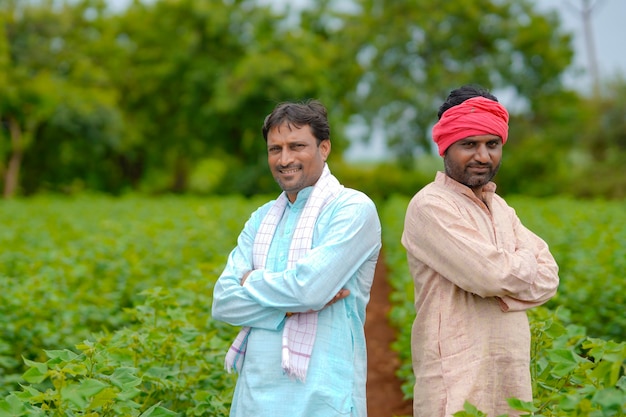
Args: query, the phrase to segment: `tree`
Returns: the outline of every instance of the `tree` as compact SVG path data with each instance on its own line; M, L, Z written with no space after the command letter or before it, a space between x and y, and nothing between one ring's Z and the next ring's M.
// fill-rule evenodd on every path
M338 54L339 46L329 44L324 36L287 24L285 14L251 1L220 1L163 0L152 2L136 2L110 23L116 32L115 39L123 57L108 68L123 99L120 103L131 124L136 127L136 149L141 158L148 187L181 191L186 189L190 173L208 157L228 161L230 172L237 172L236 177L227 179L237 189L249 194L260 178L270 177L265 165L265 147L259 130L264 118L279 101L318 98L332 105L330 98L345 90L341 83L328 83L328 70L342 55ZM340 149L340 135L336 136L337 151Z
M2 174L4 186L3 194L5 198L10 198L15 194L18 187L21 164L26 150L32 142L38 125L52 112L56 98L55 83L50 74L45 71L33 73L28 66L23 64L12 48L16 32L11 29L15 27L14 17L17 13L10 3L1 10L0 19L0 72L2 76L0 80L0 115L3 125L1 140L3 144L0 162L0 170Z
M461 2L442 2L431 0L416 2L385 0L357 0L355 11L342 14L341 30L337 30L332 42L350 46L345 49L345 60L357 60L363 72L351 97L351 111L372 128L377 123L382 123L390 147L405 165L410 166L417 151L430 152L429 130L436 120L437 108L451 89L466 83L477 83L496 91L511 93L531 111L542 98L557 94L562 90L561 76L572 60L571 35L560 31L558 17L555 13L541 14L535 11L533 3L526 0L473 0Z
M266 168L264 144L259 131L262 120L279 101L318 98L329 107L335 159L347 145L345 126L364 125L364 141L375 128L384 132L388 145L405 167L412 166L415 155L431 152L430 131L439 105L451 89L472 81L514 98L522 113L539 126L551 123L546 102L558 108L566 94L561 85L561 75L572 59L571 36L560 31L557 14L538 14L530 0L471 0L464 2L360 0L349 2L321 0L296 9L288 4L281 10L262 5L258 0L207 1L177 0L134 1L119 13L111 13L104 0L46 1L12 3L13 11L2 14L7 19L3 66L5 70L2 92L14 87L16 94L4 94L0 106L5 138L0 144L2 161L27 159L28 172L21 184L27 192L34 192L46 177L57 189L76 181L107 191L119 191L125 187L153 191L186 191L190 176L219 165L229 189L247 194L274 185ZM9 145L10 114L20 123L22 145ZM63 154L54 153L57 148L71 149ZM33 104L23 108L29 96ZM89 158L99 161L95 168Z
M93 33L85 33L94 29L88 22L93 14L86 13L93 9L92 4L103 3L95 1L74 7L61 4L57 10L50 3L6 2L0 12L0 70L3 74L0 84L0 117L3 123L0 166L4 182L4 197L9 198L17 193L20 182L20 170L32 147L37 144L39 156L61 156L54 144L49 149L39 142L41 130L63 109L73 108L75 115L84 115L83 121L94 120L79 110L86 103L105 109L107 113L115 114L114 91L106 88L104 75L77 44L79 37L83 44L94 45L89 40ZM68 124L81 123L78 117L71 120L66 120ZM102 136L102 132L92 129L92 133ZM61 165L56 164L51 170L60 170ZM102 131L114 134L115 128ZM35 171L40 167L30 165ZM74 172L69 177L81 174ZM31 177L36 173L30 172Z

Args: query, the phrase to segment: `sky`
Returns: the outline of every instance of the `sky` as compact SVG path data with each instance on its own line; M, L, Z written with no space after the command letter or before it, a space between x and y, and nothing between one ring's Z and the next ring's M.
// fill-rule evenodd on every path
M581 80L584 84L582 90L588 92L591 84L591 77L588 72L589 64L589 57L587 48L585 44L584 29L582 10L590 9L590 22L595 48L595 57L600 78L609 78L618 75L626 76L626 0L536 0L539 9L556 9L560 14L564 28L574 33L574 45L575 53L574 66L586 69L586 74Z

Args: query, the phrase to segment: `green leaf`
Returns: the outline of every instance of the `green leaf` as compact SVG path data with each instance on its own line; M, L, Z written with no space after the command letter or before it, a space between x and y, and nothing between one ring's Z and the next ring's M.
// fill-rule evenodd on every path
M66 349L62 350L44 350L49 359L57 359L61 362L70 362L74 360L80 356L75 353Z
M626 405L626 397L623 391L619 389L615 388L608 388L600 390L595 393L592 400L601 406L602 410L608 411L609 410L618 411L622 410L623 406Z
M79 408L83 409L88 406L90 398L102 391L108 385L101 381L93 379L86 379L75 384L71 384L66 386L61 389L61 399L69 401Z
M142 392L135 387L141 384L141 378L135 375L136 370L135 368L127 367L116 368L109 380L116 387L121 391L117 394L117 398L124 401L130 400Z
M480 411L473 405L469 402L465 400L464 406L464 410L462 411L457 412L453 414L453 417L487 417L487 415L481 411Z
M582 359L570 349L550 349L547 353L548 357L553 364L552 368L550 370L551 374L559 377L563 377L574 371Z
M140 385L141 379L136 374L137 371L136 368L128 367L121 367L115 369L114 373L110 376L110 380L112 384L119 388L121 388Z
M17 396L13 394L9 394L8 396L0 400L0 409L2 416L12 417L16 417L25 415L26 408L24 404Z
M521 411L526 411L532 413L534 413L538 409L534 406L532 401L528 402L515 398L506 399L508 403L513 409Z
M25 381L34 384L40 383L44 381L48 376L48 367L46 363L42 363L29 360L24 358L25 364L30 367L22 376Z
M172 411L162 407L158 404L155 404L139 416L142 417L167 417L176 416L179 414Z
M559 409L566 411L571 411L575 410L578 405L579 405L582 398L581 394L575 393L577 394L567 394L560 397L559 405Z

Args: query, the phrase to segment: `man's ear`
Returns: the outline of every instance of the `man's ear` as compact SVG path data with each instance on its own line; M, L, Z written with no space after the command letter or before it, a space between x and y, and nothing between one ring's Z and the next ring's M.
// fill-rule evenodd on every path
M330 139L325 139L327 140L322 140L319 146L320 147L320 151L323 157L323 158L325 162L331 150L331 144Z

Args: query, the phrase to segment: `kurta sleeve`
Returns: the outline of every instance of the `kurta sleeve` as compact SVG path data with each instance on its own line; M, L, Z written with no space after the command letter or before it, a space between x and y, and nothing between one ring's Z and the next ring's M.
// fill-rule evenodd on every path
M463 200L451 202L441 195L426 195L412 200L407 211L402 242L410 256L414 256L465 291L484 297L498 297L504 300L503 310L518 308L526 303L530 306L544 302L554 294L558 285L558 268L545 243L521 224L516 216L507 220L508 225L503 225L502 215L493 223L485 213L479 213L472 218L471 211L479 210ZM497 235L496 227L507 227L511 232ZM511 247L497 240L504 236L509 237ZM493 210L502 210L497 205ZM507 212L504 217L512 215ZM512 302L517 299L520 303Z
M515 233L517 239L516 248L525 248L534 254L537 265L537 272L534 278L527 287L523 287L519 293L513 293L501 297L501 306L504 311L519 311L538 306L546 302L556 294L557 288L559 283L558 270L558 266L554 258L550 252L547 243L534 233L525 227L511 209Z
M364 262L379 251L381 246L380 237L380 223L374 203L362 194L353 194L348 201L339 201L324 210L320 215L316 224L312 249L297 261L295 268L273 273L266 270L257 270L250 274L243 287L245 294L261 306L269 308L277 308L283 311L302 312L321 309L341 290ZM369 292L369 288L363 288L361 292Z
M225 269L215 284L213 292L212 317L217 320L223 321L235 326L247 326L275 330L281 326L284 320L285 312L259 303L248 295L247 291L240 285L242 276L253 269L252 252L252 247L254 243L254 238L260 222L267 210L267 205L254 212L246 223L237 241L237 245L229 255Z

